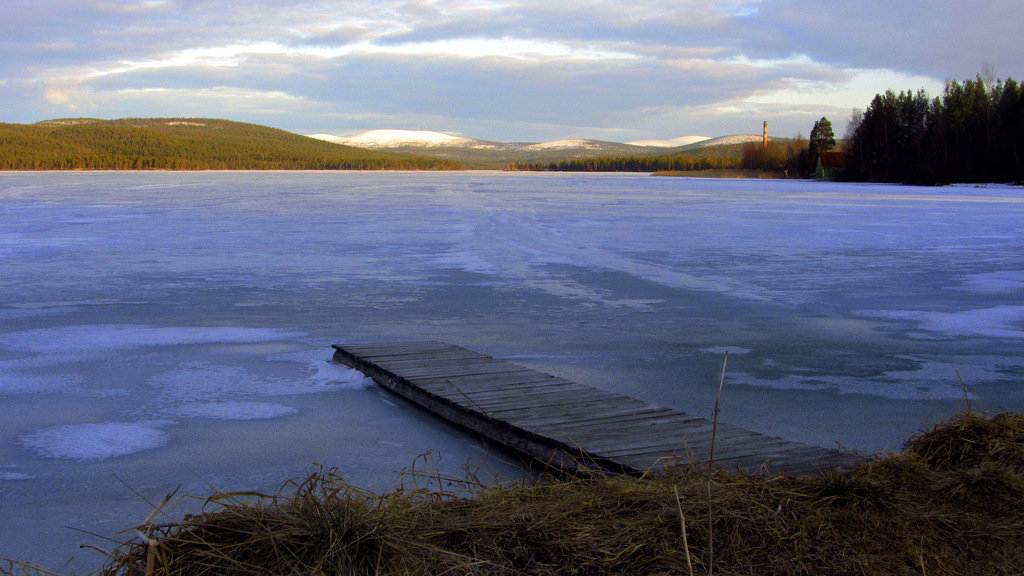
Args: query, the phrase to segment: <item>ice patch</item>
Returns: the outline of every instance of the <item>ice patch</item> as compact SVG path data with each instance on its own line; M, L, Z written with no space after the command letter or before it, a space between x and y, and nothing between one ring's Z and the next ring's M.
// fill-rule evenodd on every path
M958 289L979 294L1009 294L1024 291L1024 271L1001 271L997 272L969 275L963 281L962 286Z
M245 393L254 393L257 388L263 393L272 392L259 378L248 374L242 368L218 365L202 362L185 362L179 367L152 377L148 383L158 391L158 398L163 405L170 405L170 411L174 412L179 404L225 399L235 397ZM293 387L284 385L277 391L281 394L287 393Z
M358 389L370 387L374 384L373 380L367 377L361 372L339 363L322 360L313 363L313 367L315 371L311 379L318 384L336 386L347 389Z
M301 368L289 377L270 377L256 375L240 367L220 365L204 362L187 362L174 369L162 373L151 378L148 383L155 388L160 402L173 411L179 404L190 403L233 400L246 396L281 396L324 392L333 389L333 385L339 384L346 388L359 388L367 385L362 374L340 366L334 366L324 360L313 364L309 372L304 373Z
M0 335L0 346L9 350L35 352L41 354L79 355L111 350L161 346L208 344L221 343L254 343L288 339L298 337L298 333L284 330L237 327L162 327L139 325L113 325L83 325L46 329L37 329Z
M100 423L66 425L45 429L28 435L22 438L22 444L36 450L39 455L49 458L75 460L101 460L135 453L164 446L167 442L167 436L157 424L143 422L129 423L108 422Z
M911 361L917 366L913 369L888 371L873 377L853 377L834 375L790 375L774 379L760 379L746 373L729 374L726 379L737 384L784 390L832 391L841 394L862 394L898 400L976 400L980 398L973 390L973 384L1009 381L1007 376L991 366L999 363L998 357L971 356L955 357L950 361L934 360L926 357L898 355L898 359Z
M174 414L184 417L206 418L221 420L255 420L272 419L282 416L294 414L298 412L295 408L278 404L249 401L223 401L188 405L177 408Z
M498 273L499 269L484 258L468 252L458 251L446 253L432 258L432 263L440 268L462 270L468 272L489 275Z
M40 316L52 316L65 311L74 310L71 306L62 310L50 308L46 309L33 309L11 308L0 309L0 320L10 320L33 317Z
M628 308L641 311L649 310L652 307L664 303L664 300L658 299L618 299L616 300L605 300L604 303L611 306Z
M0 481L16 481L29 480L34 478L34 476L24 473L16 472L17 466L11 465L0 466Z
M991 308L968 310L957 312L899 311L861 311L857 314L872 317L899 320L910 320L918 322L921 331L932 334L912 333L907 335L920 339L931 339L939 337L974 336L1016 339L1024 338L1024 306L1001 305Z
M948 380L942 381L927 380L903 375L902 380L885 381L825 375L807 377L795 375L790 375L775 379L760 379L746 373L738 373L727 374L727 383L780 390L796 390L833 392L841 394L854 394L876 396L896 400L937 400L964 399L964 392L959 383Z
M717 346L713 347L708 347L699 349L700 352L717 355L723 355L727 354L732 355L743 355L751 353L751 349L739 347Z
M55 376L38 376L20 373L18 369L20 363L16 361L0 362L0 395L9 394L19 394L65 392L79 388L81 379L77 375Z

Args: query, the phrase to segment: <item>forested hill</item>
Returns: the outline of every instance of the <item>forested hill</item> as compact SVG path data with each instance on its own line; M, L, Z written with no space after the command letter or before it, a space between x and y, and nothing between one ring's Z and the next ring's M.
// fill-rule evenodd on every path
M159 118L108 120L84 119L51 120L29 125L0 123L0 170L119 170L142 169L190 170L223 169L229 170L272 169L376 170L381 169L462 169L462 163L449 160L366 150L323 141L264 126L214 119Z

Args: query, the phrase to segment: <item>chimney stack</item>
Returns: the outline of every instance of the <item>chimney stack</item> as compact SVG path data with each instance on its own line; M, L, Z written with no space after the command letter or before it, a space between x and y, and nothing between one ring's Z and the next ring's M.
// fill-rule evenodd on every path
M763 143L762 141L763 148L767 148L768 144L768 140L767 121L764 121L763 126Z

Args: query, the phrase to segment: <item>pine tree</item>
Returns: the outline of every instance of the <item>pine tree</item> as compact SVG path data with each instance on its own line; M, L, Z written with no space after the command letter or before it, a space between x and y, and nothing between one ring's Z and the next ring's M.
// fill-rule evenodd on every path
M815 163L819 153L831 150L836 146L832 124L826 117L822 117L821 119L815 122L809 136L808 155L811 163Z

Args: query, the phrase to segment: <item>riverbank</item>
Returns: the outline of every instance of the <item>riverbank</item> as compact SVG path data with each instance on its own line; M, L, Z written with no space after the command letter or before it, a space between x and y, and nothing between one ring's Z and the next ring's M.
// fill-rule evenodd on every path
M437 477L440 489L400 489L381 496L355 488L331 472L318 472L274 495L218 494L209 498L206 513L161 526L145 522L133 533L140 535L113 555L102 576L148 574L712 574L788 575L793 574L1020 574L1024 564L1024 414L988 416L968 412L910 439L903 453L879 457L849 473L827 472L804 478L747 476L701 465L632 477L555 477L494 487L463 479Z

